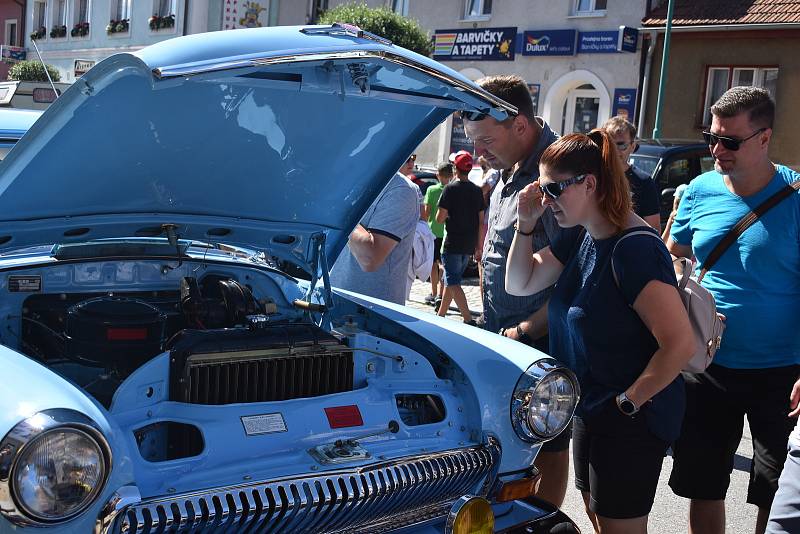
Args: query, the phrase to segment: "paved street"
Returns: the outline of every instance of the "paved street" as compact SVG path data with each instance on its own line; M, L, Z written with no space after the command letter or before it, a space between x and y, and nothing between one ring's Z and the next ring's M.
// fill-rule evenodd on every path
M756 509L753 505L746 504L746 491L752 451L752 443L749 428L745 425L745 434L738 450L727 501L727 532L736 534L753 532L755 523ZM672 458L668 456L664 461L656 499L649 523L649 532L656 534L681 534L687 532L688 501L674 495L667 484L672 464ZM592 528L584 512L581 494L575 489L571 479L563 510L578 523L584 533L592 533ZM410 298L406 305L433 313L433 307L424 304L424 297L430 293L430 284L421 282L417 280L412 287ZM476 313L482 313L481 301L476 279L466 279L463 285L471 310ZM448 312L448 318L461 322L461 316L454 308Z

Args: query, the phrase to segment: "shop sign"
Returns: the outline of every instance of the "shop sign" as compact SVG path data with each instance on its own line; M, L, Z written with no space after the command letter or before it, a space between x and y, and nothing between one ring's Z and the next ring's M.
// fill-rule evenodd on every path
M615 89L612 110L612 116L621 116L632 122L634 121L634 117L636 104L636 89L619 88Z
M91 68L95 65L95 61L91 60L84 60L76 59L74 63L74 75L76 79L81 76L87 72Z
M534 31L525 31L523 41L522 54L528 56L570 56L575 54L577 31L572 29L564 30Z
M618 50L628 52L636 52L638 41L638 29L620 25L618 45Z
M515 54L515 46L517 31L516 27L499 28L436 30L434 37L434 58L439 61L456 60L494 60L513 61Z
M2 45L0 48L0 56L3 62L8 63L15 63L26 59L26 50L24 47L20 47L7 45Z
M619 31L593 31L589 32L579 32L578 37L578 42L577 53L618 53L617 46L619 38Z

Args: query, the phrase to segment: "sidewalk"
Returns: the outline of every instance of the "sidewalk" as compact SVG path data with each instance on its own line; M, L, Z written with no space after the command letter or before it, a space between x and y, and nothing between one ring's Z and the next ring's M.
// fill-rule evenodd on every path
M412 286L409 299L406 303L407 306L432 313L435 313L433 306L425 304L424 298L431 293L431 286L430 282L422 282L417 279ZM483 309L478 282L478 278L465 278L462 282L462 287L465 293L470 310L476 319L482 315ZM461 322L462 318L453 301L446 317Z

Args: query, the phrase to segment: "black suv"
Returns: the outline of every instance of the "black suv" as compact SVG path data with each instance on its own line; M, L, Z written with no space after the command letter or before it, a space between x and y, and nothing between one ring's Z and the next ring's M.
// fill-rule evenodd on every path
M639 149L631 155L630 162L638 168L647 173L655 180L661 196L661 211L662 227L666 224L666 220L671 212L673 203L673 193L678 185L690 182L694 177L714 169L714 160L710 153L708 145L698 141L644 139L639 141Z

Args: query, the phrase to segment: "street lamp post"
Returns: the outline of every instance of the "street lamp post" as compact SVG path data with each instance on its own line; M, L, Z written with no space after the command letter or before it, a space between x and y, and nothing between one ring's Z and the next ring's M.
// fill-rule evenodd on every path
M655 121L652 137L654 139L659 139L661 136L661 119L665 84L667 76L671 34L674 4L674 0L669 0L667 14L667 18L664 43L661 66Z

